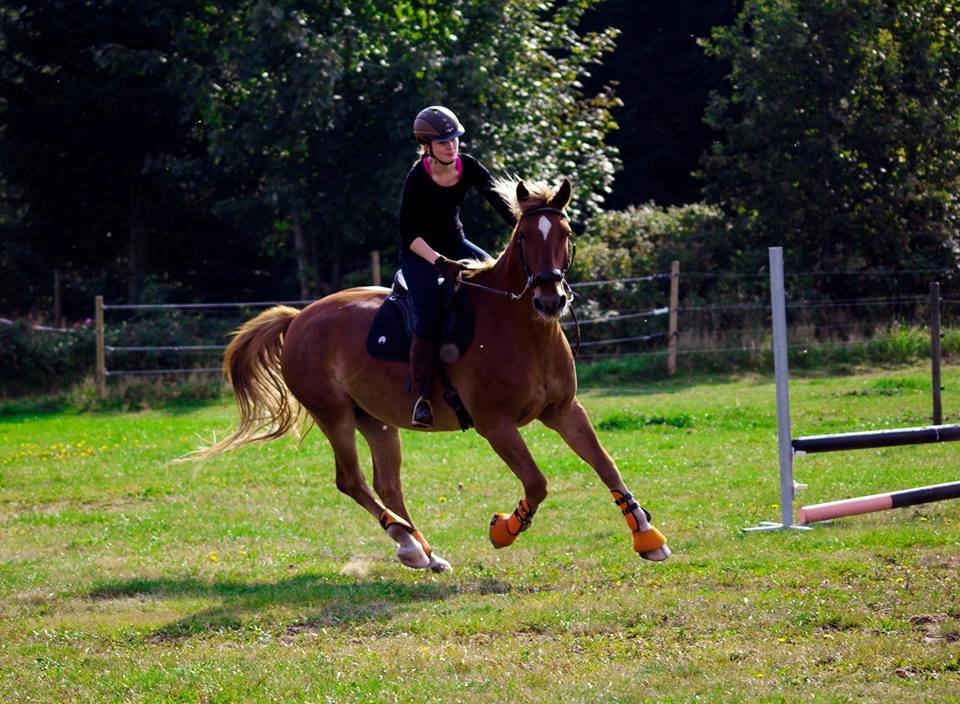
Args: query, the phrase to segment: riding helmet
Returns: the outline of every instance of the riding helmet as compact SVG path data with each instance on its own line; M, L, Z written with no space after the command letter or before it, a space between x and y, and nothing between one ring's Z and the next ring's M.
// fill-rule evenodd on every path
M428 143L432 141L438 141L443 142L460 137L466 132L456 116L451 110L441 106L430 106L420 111L416 116L413 129L415 137L419 143Z

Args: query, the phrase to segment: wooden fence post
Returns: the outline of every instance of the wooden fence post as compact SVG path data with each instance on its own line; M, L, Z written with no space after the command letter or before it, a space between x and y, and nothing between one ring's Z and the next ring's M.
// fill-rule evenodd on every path
M675 374L677 365L678 333L677 311L679 299L679 261L673 261L671 266L668 334L668 358L667 362L669 375Z
M104 398L106 394L106 375L105 352L104 317L103 295L97 295L95 298L95 319L96 341L96 358L95 379L97 394L99 398Z

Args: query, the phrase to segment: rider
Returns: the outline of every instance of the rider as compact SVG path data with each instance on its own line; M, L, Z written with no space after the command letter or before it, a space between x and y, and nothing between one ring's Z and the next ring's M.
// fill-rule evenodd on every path
M466 239L459 213L468 189L477 188L511 228L516 224L515 214L494 189L494 179L485 166L475 158L459 152L459 139L465 131L455 114L443 106L430 106L417 113L413 130L421 151L418 159L408 173L403 186L399 219L400 231L400 264L408 289L408 299L413 310L414 332L410 352L411 373L416 400L411 424L421 427L433 427L433 415L429 399L429 383L439 332L440 317L437 275L454 280L466 266L458 260L471 259L482 261L491 259L490 255Z

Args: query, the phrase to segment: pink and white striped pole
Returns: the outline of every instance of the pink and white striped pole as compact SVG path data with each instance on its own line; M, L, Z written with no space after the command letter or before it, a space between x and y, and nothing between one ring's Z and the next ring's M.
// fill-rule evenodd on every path
M801 507L798 511L798 520L801 525L847 516L892 509L950 499L960 498L960 482L946 483L894 492L852 498Z

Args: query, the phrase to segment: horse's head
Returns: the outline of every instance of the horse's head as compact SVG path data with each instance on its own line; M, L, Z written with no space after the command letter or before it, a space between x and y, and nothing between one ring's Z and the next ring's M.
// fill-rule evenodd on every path
M516 186L516 196L520 212L514 239L527 280L527 287L533 290L533 304L538 314L547 319L557 319L565 313L572 299L572 294L565 278L573 259L570 223L564 210L571 198L572 186L569 179L564 178L558 188L552 190L543 184L535 184L529 188L521 179Z

